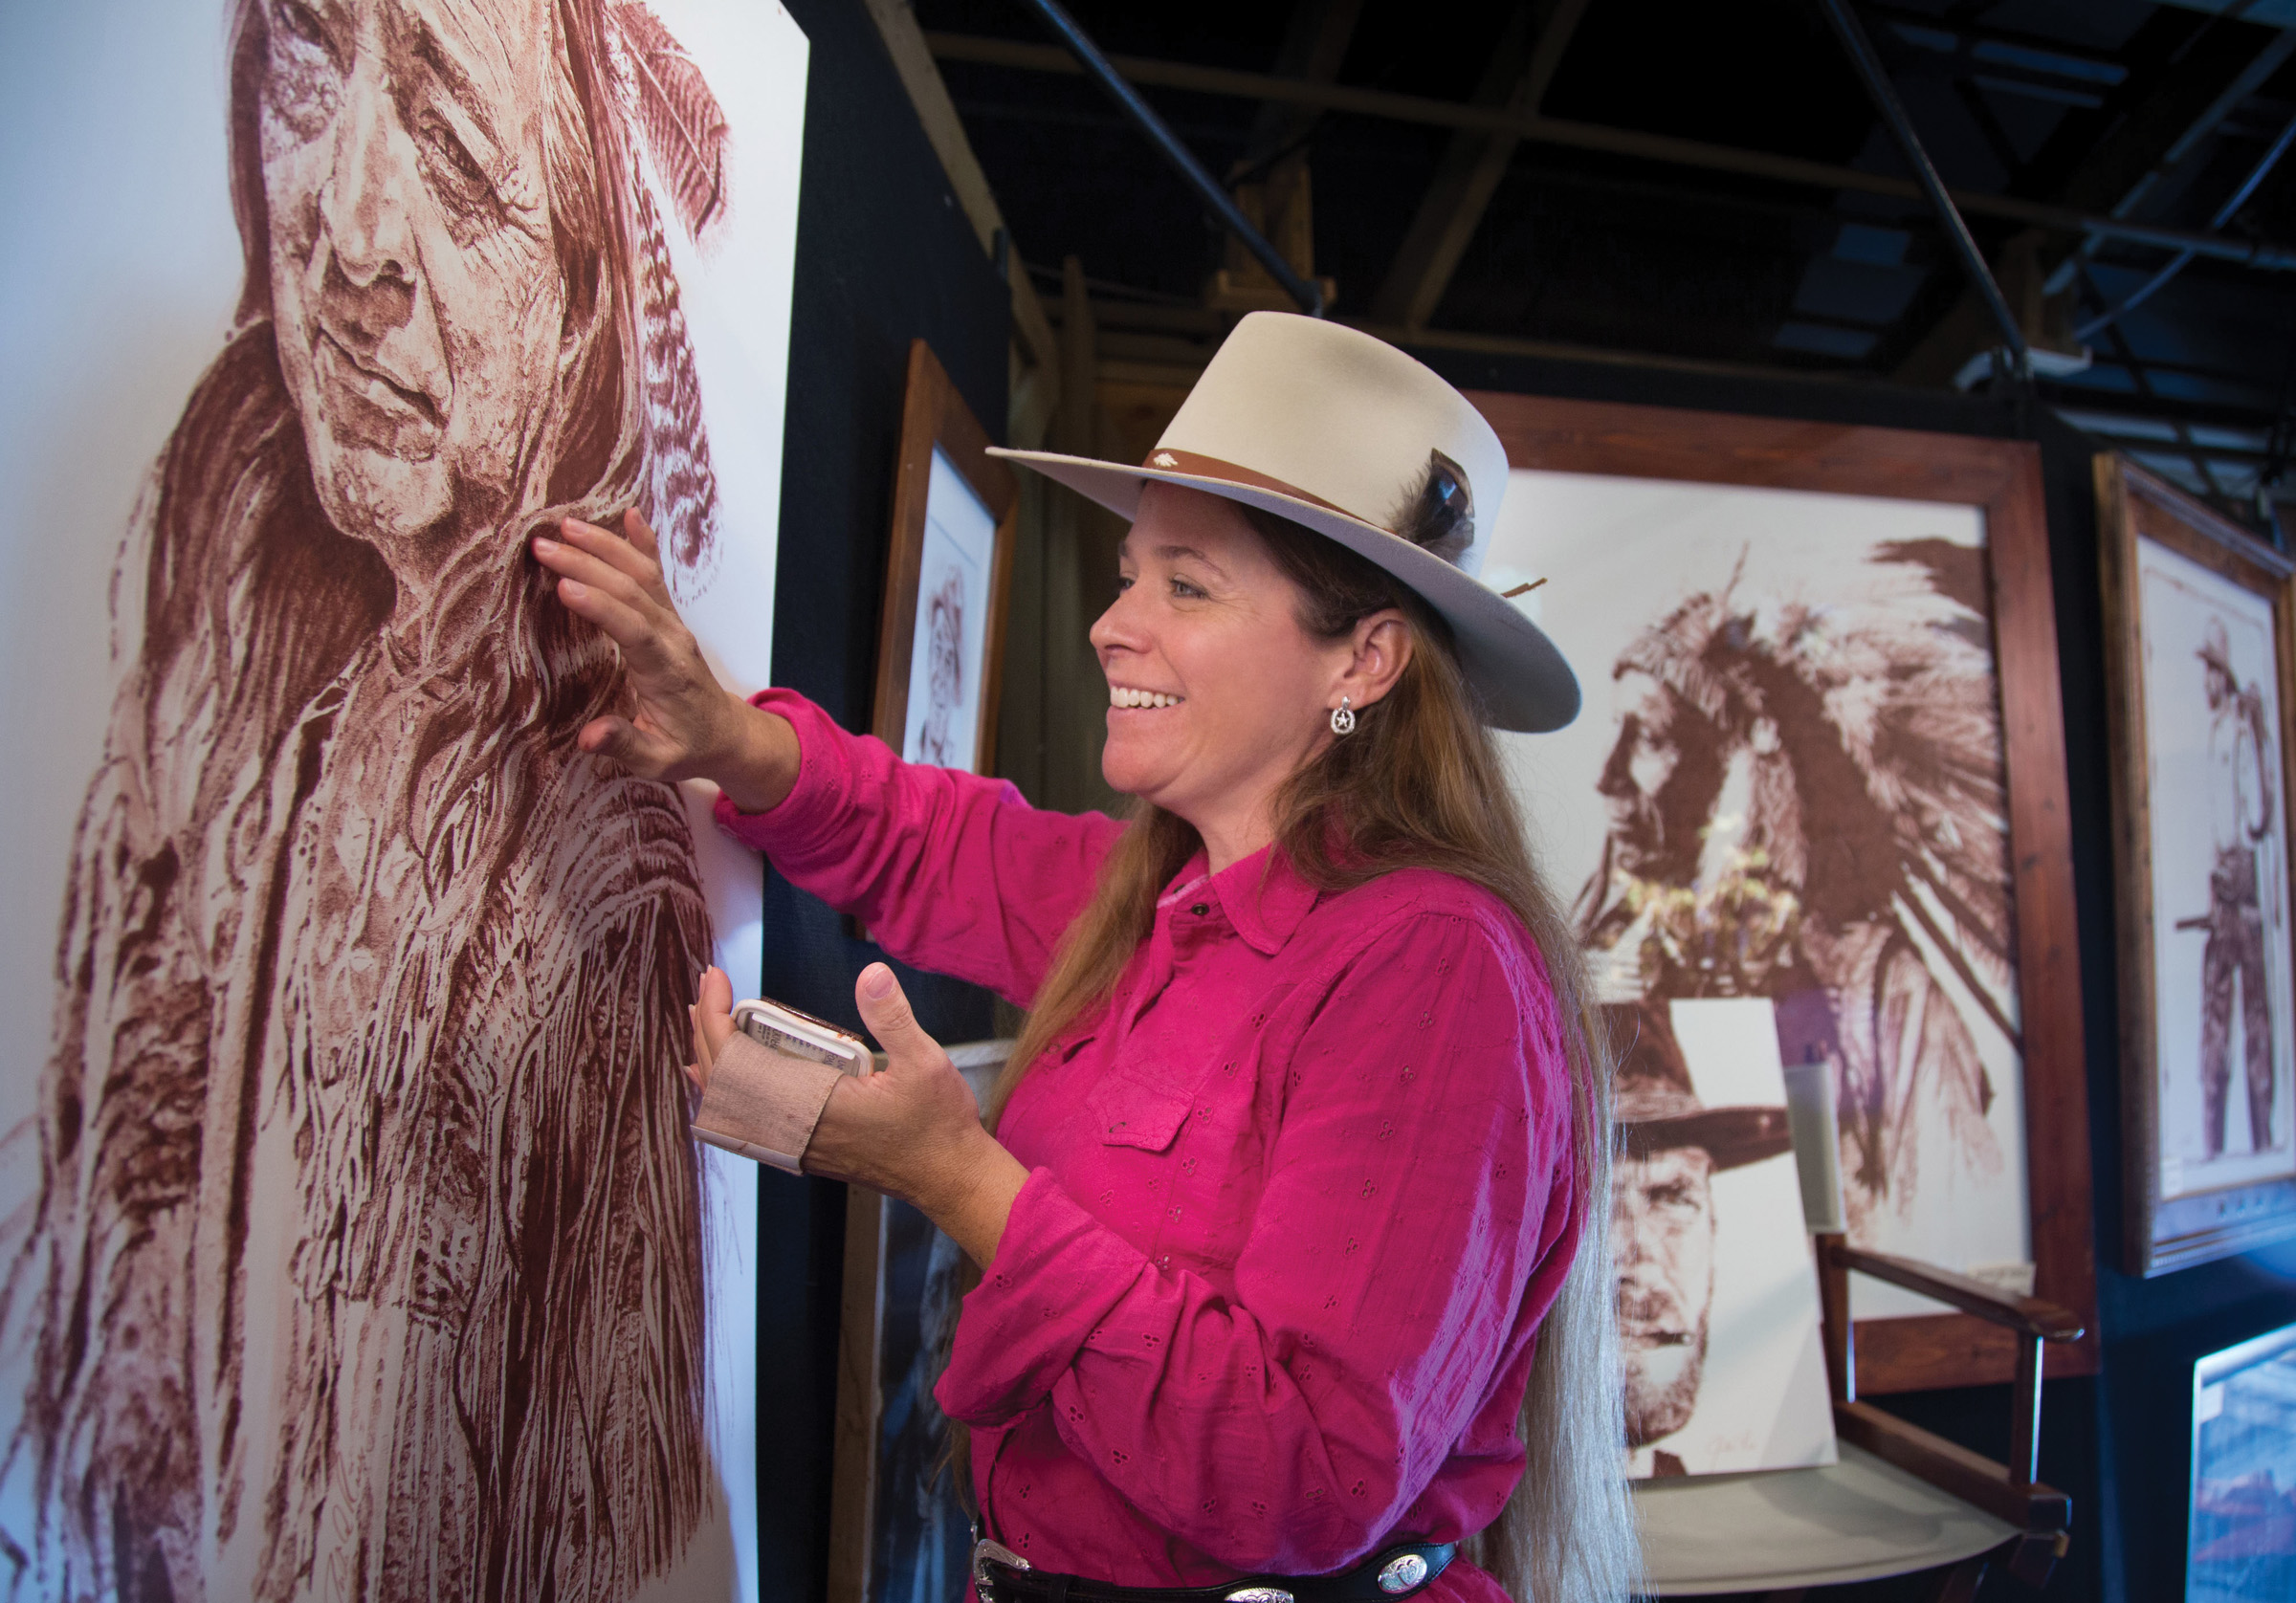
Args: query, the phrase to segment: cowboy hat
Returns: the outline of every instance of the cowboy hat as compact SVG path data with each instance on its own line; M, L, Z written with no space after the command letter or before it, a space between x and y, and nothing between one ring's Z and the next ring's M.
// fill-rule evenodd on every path
M1568 725L1579 710L1579 691L1570 666L1536 625L1476 577L1508 479L1506 452L1491 427L1459 391L1419 362L1372 337L1330 321L1262 311L1244 317L1221 346L1143 465L1136 466L1044 451L992 449L990 453L1027 465L1128 519L1135 517L1142 485L1158 481L1197 489L1275 514L1336 540L1409 586L1449 624L1465 674L1481 698L1484 720L1499 729L1542 733ZM1402 532L1406 526L1443 536L1423 544Z
M1618 1059L1614 1081L1614 1121L1623 1150L1638 1156L1687 1146L1707 1150L1718 1173L1792 1152L1792 1138L1787 1108L1781 1105L1708 1108L1696 1095L1687 1063L1663 1001L1645 1001L1602 1006Z
M2231 660L2231 650L2228 631L2221 617L2212 616L2207 621L2202 644L2196 654L2207 665L2216 668L2228 678L2235 677Z

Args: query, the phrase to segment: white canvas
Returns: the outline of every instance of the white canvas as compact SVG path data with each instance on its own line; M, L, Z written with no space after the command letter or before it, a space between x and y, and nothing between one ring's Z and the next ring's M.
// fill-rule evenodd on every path
M1793 1154L1789 1152L1711 1175L1712 1285L1705 1359L1694 1409L1686 1425L1629 1455L1629 1472L1640 1478L1653 1474L1658 1453L1668 1454L1689 1475L1785 1468L1835 1462L1837 1455L1821 1342L1815 1268ZM1761 999L1674 1000L1668 1010L1699 1101L1709 1108L1784 1106L1785 1090L1771 1003Z
M0 463L22 514L3 538L0 649L18 683L37 692L11 698L11 736L40 759L11 764L1 783L13 824L0 847L0 1217L12 1297L0 1333L0 1530L30 1558L14 1595L114 1585L108 1558L74 1536L56 1480L41 1485L38 1455L57 1394L40 1381L42 1256L68 1239L41 1166L60 1129L44 1095L73 994L65 921L75 839L99 767L116 751L115 692L148 647L144 603L177 591L198 594L197 574L138 566L138 542L157 539L145 492L153 467L248 326L226 128L232 116L229 1L94 0L0 11L0 198L16 226L0 241L0 355L19 380L0 399ZM329 1595L364 1583L366 1595L462 1594L483 1588L455 1566L498 1561L497 1573L553 1576L559 1596L756 1597L756 1177L753 1166L705 1157L693 1237L678 1243L707 1274L698 1299L703 1395L700 1480L658 1529L619 1546L592 1534L575 1562L540 1549L585 1511L567 1502L522 1535L497 1532L474 1548L423 1535L486 1534L456 1509L464 1484L449 1470L419 1476L423 1496L377 1495L391 1472L361 1459L356 1428L320 1491L285 1496L287 1506L327 1509L315 1536L266 1544L283 1405L261 1382L290 1359L310 1371L314 1307L295 1286L332 1285L326 1364L346 1393L414 1394L400 1378L424 1363L437 1314L362 1297L360 1277L390 1272L320 1265L300 1222L317 1204L293 1170L252 1157L244 1166L235 1225L193 1207L205 1253L220 1232L240 1231L244 1288L226 1306L165 1308L156 1293L126 1315L174 1322L103 1333L112 1352L146 1335L157 1351L188 1326L199 1358L236 1354L236 1445L225 1446L221 1387L179 1432L164 1409L99 1460L114 1465L170 1455L190 1466L178 1479L175 1504L129 1544L164 1570L179 1599ZM688 226L654 142L629 101L628 147L673 296L638 288L647 245L642 211L628 226L637 253L624 258L629 313L644 350L637 494L669 534L713 535L672 552L673 585L720 674L744 690L766 682L806 42L784 11L749 0L652 0L651 7L575 8L613 33L629 63L704 82L723 122L721 202L701 228ZM455 97L405 94L375 172L426 174L432 195L461 188L514 211L516 161L497 155ZM690 795L675 879L692 887L692 930L706 912L709 955L738 977L756 974L762 946L756 859L708 826L708 796ZM305 90L345 62L377 60L355 43L370 4L263 2L264 28L336 29L333 44L298 57ZM464 232L429 236L434 253L373 281L422 284L404 326L429 317L454 336L457 266L443 238L483 239L492 221L457 224ZM435 388L386 356L378 363L442 430L488 382L466 337ZM172 704L153 726L197 763L212 746L199 732L232 722L195 704ZM150 1383L129 1365L107 1403L95 1389L74 1394L75 1429L119 1432L125 1394ZM484 14L464 0L413 0L392 13L451 33ZM220 1013L260 993L224 955L202 986ZM252 1153L285 1151L269 1132L279 1104L258 1097L248 1139ZM366 945L353 943L351 962L301 961L312 981L364 974ZM392 1439L420 1472L423 1429L401 1416ZM126 1256L135 1285L166 1289L171 1277ZM529 950L544 980L573 970L549 951ZM316 838L346 862L365 848L342 833ZM334 1129L356 1159L362 1127L354 1113ZM273 115L325 121L316 99ZM595 1357L560 1350L604 1387ZM404 428L410 405L372 390ZM319 1032L312 1048L345 1050L340 1032ZM338 84L332 103L378 104ZM550 9L500 8L499 16L540 18ZM80 886L106 884L83 854ZM232 1349L219 1308L245 1326ZM508 1092L480 1096L509 1119ZM516 1134L498 1152L528 1163ZM478 865L448 882L483 885ZM148 1019L198 1026L158 1006ZM229 1149L230 1131L211 1131L210 1151ZM636 950L622 958L630 973L649 968ZM373 1248L365 1263L391 1262L391 1248Z
M938 445L931 461L903 750L905 760L972 771L978 767L982 682L996 521L991 511Z
M2296 1073L2296 1021L2291 1021L2288 867L2280 698L2269 602L2141 536L2137 541L2141 644L2147 744L2161 1198L2165 1200L2296 1174L2296 1145L2290 1139L2292 1073ZM2204 1044L2212 947L2219 984L2218 1058L2219 1119L2210 1119ZM2254 890L2221 905L2211 881L2224 849L2253 865ZM2231 686L2212 706L2208 662L2212 630L2228 649ZM2247 1091L2253 1046L2264 1094L2253 1101ZM2249 925L2212 938L2212 915ZM2266 1023L2250 1042L2250 1022L2260 1011ZM2243 947L2255 963L2247 973L2236 958Z
M1501 737L1548 881L1578 903L1603 998L1775 995L1795 1061L1835 1061L1843 1112L1843 1164L1853 1241L1964 1271L1997 1271L2031 1261L2016 978L2006 942L2009 893L1998 700L1985 616L1983 513L1976 507L1787 491L1516 470L1493 530L1484 578L1497 589L1546 580L1516 603L1547 630L1578 673L1586 700L1577 723L1556 735ZM1615 854L1663 811L1654 801L1627 818L1608 801L1658 796L1689 769L1650 744L1645 717L1654 677L1620 666L1661 648L1691 655L1702 641L1715 716L1677 709L1683 727L1704 722L1712 784L1670 823L1677 867L1647 877L1667 893L1629 911ZM1873 731L1888 719L1953 753L1957 778L1891 771ZM1866 1281L1852 1287L1859 1318L1944 1310L1930 1300ZM1667 918L1711 944L1660 974L1646 958ZM1880 1011L1822 999L1874 992L1879 979L1907 1025L1887 1031ZM1815 688L1781 720L1753 705L1782 684ZM1849 861L1808 881L1807 861L1832 846ZM1805 914L1832 897L1824 939L1809 939ZM1980 921L1965 925L1934 886L1948 884ZM1868 1097L1887 1114L1861 1130L1857 1110Z

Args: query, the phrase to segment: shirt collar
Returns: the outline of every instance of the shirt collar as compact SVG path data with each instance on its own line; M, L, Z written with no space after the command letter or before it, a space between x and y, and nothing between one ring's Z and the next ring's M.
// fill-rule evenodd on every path
M1288 941L1318 899L1318 891L1294 870L1287 855L1271 844L1216 874L1207 874L1207 856L1200 849L1180 871L1159 900L1159 907L1211 892L1245 943L1265 955L1274 955Z

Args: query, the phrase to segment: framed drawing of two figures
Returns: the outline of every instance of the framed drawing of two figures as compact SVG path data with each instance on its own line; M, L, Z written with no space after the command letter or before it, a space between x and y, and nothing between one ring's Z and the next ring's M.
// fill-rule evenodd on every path
M2243 1250L2296 1230L2296 1020L2291 1018L2290 715L2295 564L2185 494L2120 458L2096 460L2111 708L2123 1062L2126 1268L2152 1276Z
M2057 646L2039 451L2031 443L1486 392L1472 397L1506 445L1511 483L1489 534L1483 580L1519 599L1579 670L1587 705L1569 730L1502 742L1545 875L1569 895L1600 1002L1642 1018L1641 1039L1674 1033L1685 1060L1670 1116L1623 1115L1630 1144L1689 1157L1719 1243L1763 1205L1750 1179L1791 1159L1689 1140L1689 1124L1784 1102L1778 1077L1821 1071L1834 1085L1843 1213L1852 1241L2036 1295L2087 1316L2095 1307L2083 1041ZM1742 1340L1728 1328L1729 1268L1670 1251L1654 1222L1640 1235L1614 1175L1613 1240L1623 1272L1619 1302L1633 1414L1638 1354L1651 1406L1639 1443L1693 1474L1775 1464L1789 1417L1708 1419L1764 1352L1790 1366L1813 1349L1755 1321ZM2006 1382L2014 1355L1990 1327L1885 1285L1852 1287L1861 1394ZM1802 1227L1790 1176L1759 1237L1798 1247ZM2050 1352L2050 1374L2093 1371L2093 1343ZM1621 1108L1652 1098L1621 1078Z

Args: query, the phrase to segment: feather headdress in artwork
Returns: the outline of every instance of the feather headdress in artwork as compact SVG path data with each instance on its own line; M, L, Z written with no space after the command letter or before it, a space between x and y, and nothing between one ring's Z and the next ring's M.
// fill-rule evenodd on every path
M727 120L696 63L642 0L624 0L608 8L610 49L618 97L636 137L629 142L632 211L637 240L635 300L642 362L642 427L647 467L640 506L662 540L666 576L673 596L685 602L705 588L717 566L718 494L702 414L700 384L666 235L639 149L649 158L661 192L691 242L706 246L727 213L726 162L729 140Z
M1689 598L1621 654L1617 670L1648 673L1702 717L1726 750L1747 747L1768 755L1756 769L1752 837L1765 884L1793 891L1796 917L1812 911L1839 925L1862 918L1890 920L1941 955L2008 1040L2018 1042L2010 982L2011 927L2005 782L1980 554L1924 540L1881 548L1863 594L1836 603L1746 596L1733 583Z

